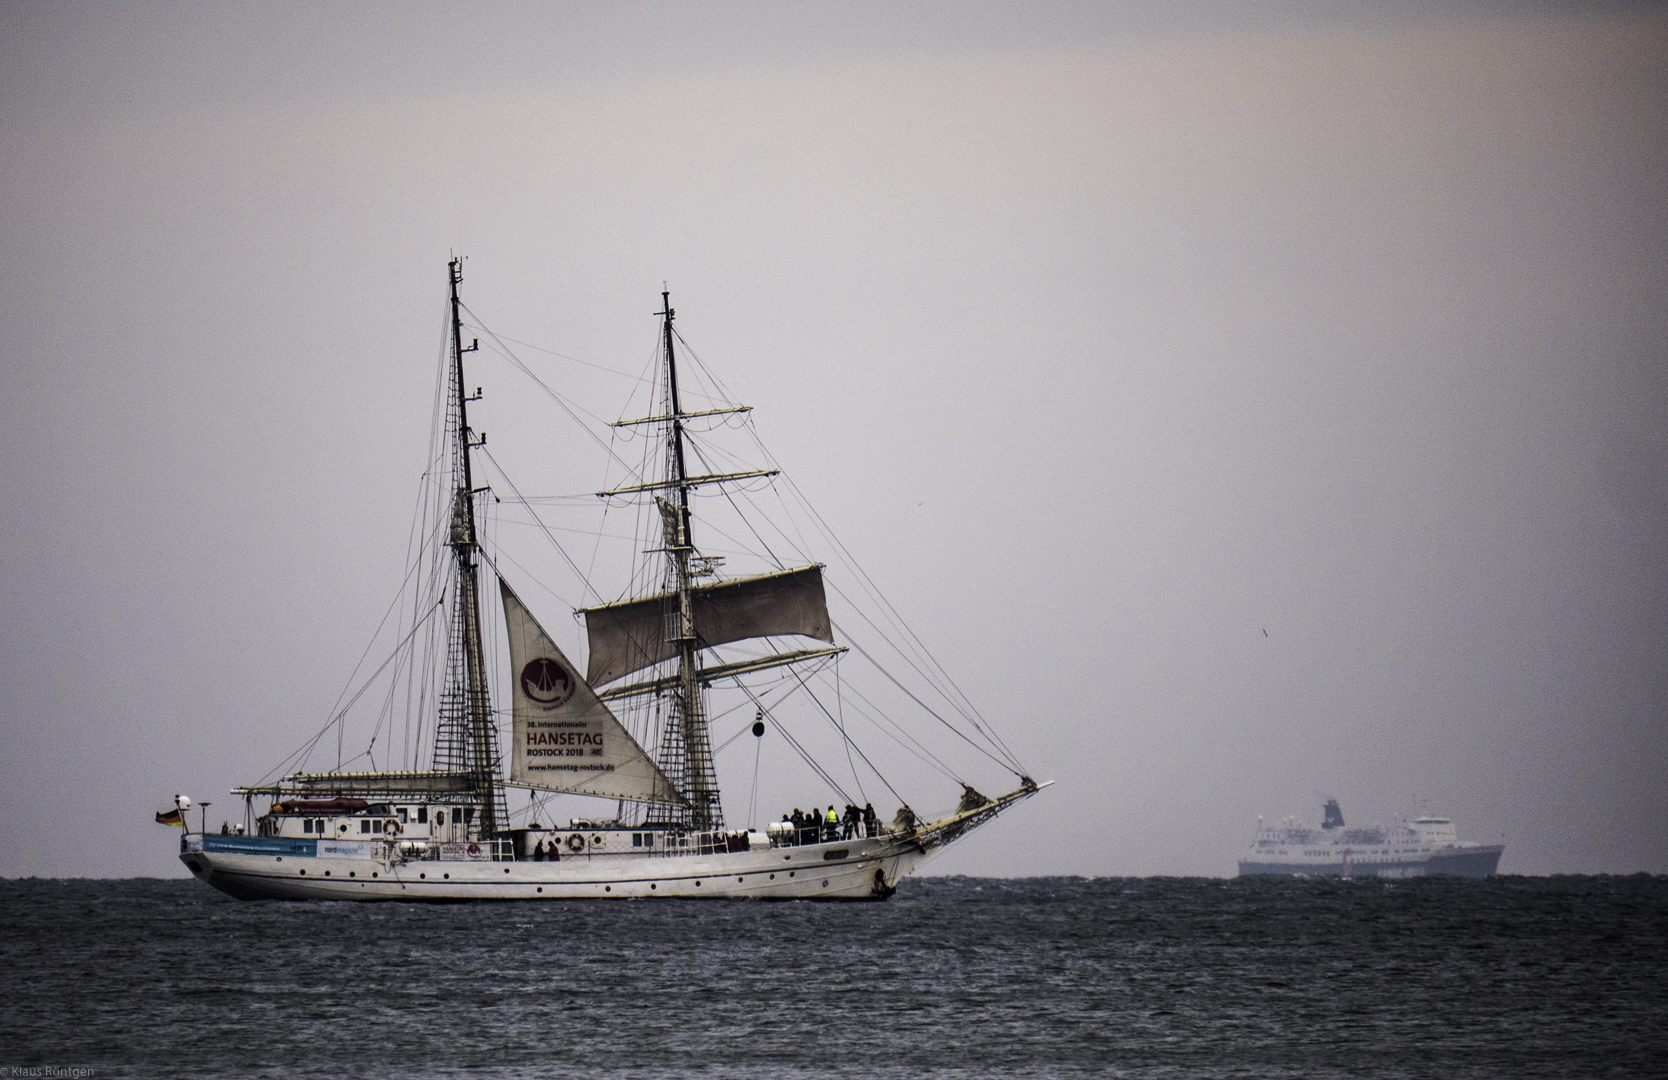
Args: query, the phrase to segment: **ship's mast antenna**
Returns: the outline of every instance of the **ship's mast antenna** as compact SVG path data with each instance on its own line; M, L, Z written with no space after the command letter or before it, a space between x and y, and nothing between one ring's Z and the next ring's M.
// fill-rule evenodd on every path
M482 642L477 554L478 544L474 511L470 449L485 443L485 435L473 443L467 417L467 402L474 399L465 395L462 355L478 349L478 339L463 347L459 285L462 277L461 258L455 257L449 263L453 374L451 406L455 412L454 475L456 480L449 543L456 559L458 615L461 620L465 703L470 759L471 787L480 800L480 836L491 839L497 832L496 735L493 727Z
M679 694L680 730L685 768L685 792L691 807L691 824L698 830L708 830L721 825L702 699L698 660L699 644L694 624L691 582L691 557L694 550L689 503L689 487L685 465L683 416L679 394L674 346L673 320L676 315L669 301L669 290L663 290L663 328L670 423L668 436L675 529L674 543L669 545L677 603L676 641L679 647Z

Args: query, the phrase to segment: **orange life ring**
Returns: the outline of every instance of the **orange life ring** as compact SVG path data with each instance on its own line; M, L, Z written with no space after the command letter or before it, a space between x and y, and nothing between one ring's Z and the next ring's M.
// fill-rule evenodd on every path
M388 837L397 836L403 833L403 829L397 819L390 817L384 822L384 832Z
M585 839L581 834L575 833L568 838L567 845L570 851L577 853L583 850L585 846Z

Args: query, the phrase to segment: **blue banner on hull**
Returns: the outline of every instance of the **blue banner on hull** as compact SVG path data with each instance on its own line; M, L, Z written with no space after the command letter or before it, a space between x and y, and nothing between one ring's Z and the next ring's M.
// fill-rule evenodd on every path
M262 855L287 855L297 857L317 857L316 841L311 839L247 836L210 833L200 837L193 836L189 839L202 841L200 850L210 853L217 852Z

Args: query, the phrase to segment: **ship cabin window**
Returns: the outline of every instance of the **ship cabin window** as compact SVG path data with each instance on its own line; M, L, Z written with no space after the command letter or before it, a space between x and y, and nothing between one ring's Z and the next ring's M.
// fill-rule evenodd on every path
M310 834L313 830L313 824L312 819L303 819L303 831Z
M463 810L464 820L465 824L471 823L474 815L474 807L465 807Z
M370 827L371 823L369 819L365 818L360 821L360 833L366 833L370 832Z
M322 819L316 819L314 823L314 831L318 834L324 834L326 830L326 822Z
M428 819L428 808L425 806L417 808L416 819L418 823L426 824Z
M435 824L442 827L445 823L445 815L444 811L438 811L437 809L435 816Z
M399 823L404 824L408 822L408 809L405 807L399 807L396 812Z
M643 834L637 833L633 833L633 847L641 847L644 839Z

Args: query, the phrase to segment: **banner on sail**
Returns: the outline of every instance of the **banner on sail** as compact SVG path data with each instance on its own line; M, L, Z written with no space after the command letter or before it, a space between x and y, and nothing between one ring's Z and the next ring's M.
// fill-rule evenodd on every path
M767 636L804 635L830 643L834 641L819 564L757 576L723 581L691 589L695 633L702 647ZM589 644L588 683L600 687L628 674L678 655L674 630L677 617L677 595L668 593L584 610Z
M513 740L510 774L513 781L544 789L644 802L683 805L685 801L652 760L593 691L505 582L500 579L512 668Z

